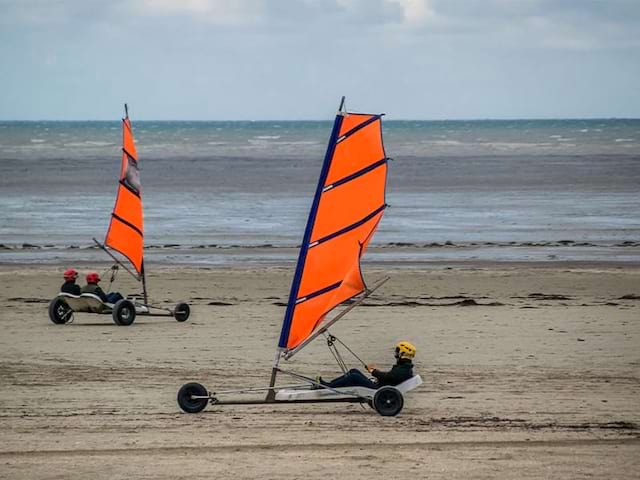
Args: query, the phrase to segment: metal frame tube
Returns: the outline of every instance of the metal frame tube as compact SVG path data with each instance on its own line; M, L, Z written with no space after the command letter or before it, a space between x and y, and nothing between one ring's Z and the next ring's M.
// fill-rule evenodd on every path
M281 404L308 403L367 403L368 400L361 397L356 397L350 398L343 398L311 399L289 400L275 400L277 399L270 400L266 399L262 400L245 400L241 399L233 400L222 400L212 399L212 405L261 405L270 404L268 405ZM192 397L195 398L211 398L209 397Z

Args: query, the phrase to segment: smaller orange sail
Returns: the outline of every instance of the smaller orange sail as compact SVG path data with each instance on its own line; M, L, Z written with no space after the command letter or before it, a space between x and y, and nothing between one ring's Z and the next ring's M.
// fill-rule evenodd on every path
M144 230L143 223L143 209L141 196L142 192L137 154L130 120L127 113L122 122L123 139L121 168L117 195L105 241L105 245L125 256L131 263L139 275L143 275L143 250L144 246L143 235Z

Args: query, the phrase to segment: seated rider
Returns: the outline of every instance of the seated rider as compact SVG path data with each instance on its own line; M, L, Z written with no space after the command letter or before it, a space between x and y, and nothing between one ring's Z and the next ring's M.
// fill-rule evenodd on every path
M98 296L103 302L107 303L114 304L118 301L124 298L119 292L111 292L107 294L102 290L98 284L101 280L99 274L95 272L91 272L86 275L86 279L87 285L83 286L81 290L82 293L90 293Z
M413 377L413 365L412 360L415 356L417 348L407 341L400 341L395 348L395 352L396 364L387 372L379 370L373 365L367 365L367 371L376 379L373 380L357 369L351 369L345 374L329 382L325 382L321 377L317 377L317 383L331 388L335 388L351 386L360 386L375 389L385 386L395 386Z
M65 280L63 284L60 288L60 292L67 293L75 295L80 295L81 291L80 286L76 284L76 280L78 277L78 272L74 269L67 269L63 274L64 280Z

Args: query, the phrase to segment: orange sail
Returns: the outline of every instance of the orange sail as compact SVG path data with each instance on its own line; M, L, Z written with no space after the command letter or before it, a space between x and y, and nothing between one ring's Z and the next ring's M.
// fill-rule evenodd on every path
M280 349L290 351L310 336L323 320L328 312L341 303L363 292L366 287L360 268L360 261L386 207L385 192L388 160L385 153L382 138L381 115L361 114L340 112L336 118L302 244L279 342Z
M122 123L123 136L122 161L117 196L110 223L105 240L105 245L125 256L131 263L139 275L143 275L143 209L141 197L142 192L138 164L138 158L133 136L131 124L127 114Z

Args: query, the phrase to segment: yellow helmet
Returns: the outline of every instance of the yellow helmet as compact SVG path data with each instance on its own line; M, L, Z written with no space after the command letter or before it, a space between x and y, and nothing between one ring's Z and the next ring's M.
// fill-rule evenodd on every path
M414 359L416 352L416 347L409 342L405 341L400 341L402 342L397 343L395 347L395 357L399 359Z

